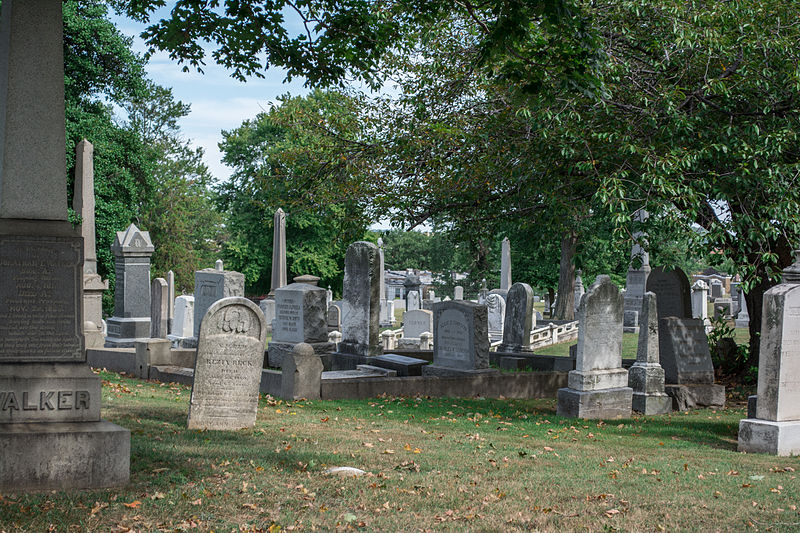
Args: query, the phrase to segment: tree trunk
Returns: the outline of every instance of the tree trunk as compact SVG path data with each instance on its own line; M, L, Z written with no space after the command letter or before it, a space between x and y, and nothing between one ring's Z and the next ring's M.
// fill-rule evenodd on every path
M575 269L573 261L576 252L577 242L577 233L571 230L563 236L561 243L561 252L558 289L558 296L554 313L554 318L558 320L574 320L575 315L574 296Z
M548 291L549 298L548 300L549 306L546 310L548 318L553 318L553 312L555 301L555 294L556 292L554 288L551 287L547 289Z

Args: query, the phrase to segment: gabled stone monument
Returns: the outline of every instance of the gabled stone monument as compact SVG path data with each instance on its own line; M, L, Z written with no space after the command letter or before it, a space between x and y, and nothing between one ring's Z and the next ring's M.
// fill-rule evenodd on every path
M93 155L93 147L91 143L84 139L77 144L76 151L75 176L73 200L73 210L81 216L81 233L84 240L83 287L83 326L86 349L103 348L105 336L102 315L102 296L104 291L108 289L108 281L101 278L97 271L96 241L95 228L95 209Z
M378 248L375 244L363 241L359 241L348 246L346 254L343 284L342 319L342 340L339 344L339 352L362 357L368 357L382 354L379 331L380 291L380 269Z
M800 455L800 250L795 252L796 262L784 270L782 283L765 292L763 302L756 412L756 417L740 420L738 442L739 451L754 453L765 453L782 456Z
M266 331L263 315L257 306L249 300L241 297L230 297L216 301L207 311L199 333L197 354L189 410L188 429L233 430L250 427L255 424L266 339Z
M640 315L640 328L636 361L629 370L629 386L633 389L632 406L633 410L647 415L664 414L671 412L672 400L664 391L665 377L664 371L660 364L659 349L657 304L655 294L649 292L644 294L642 309Z
M503 336L503 343L496 349L500 352L518 352L531 351L531 332L536 324L536 316L534 311L533 290L528 284L518 282L513 284L508 292L508 299L506 303Z
M155 250L148 232L140 230L132 223L125 232L118 232L111 249L115 256L115 301L114 316L107 321L106 347L133 347L136 340L150 337L150 258Z
M87 366L84 346L81 292L84 274L83 239L67 220L62 19L61 0L3 0L0 10L0 164L0 398L0 492L87 489L125 485L129 480L130 432L100 418L101 380Z
M628 385L628 372L623 368L621 355L622 347L624 300L623 295L607 275L600 275L583 297L578 312L579 328L575 370L569 372L567 388L558 389L557 412L559 416L589 419L607 419L631 416L632 390Z

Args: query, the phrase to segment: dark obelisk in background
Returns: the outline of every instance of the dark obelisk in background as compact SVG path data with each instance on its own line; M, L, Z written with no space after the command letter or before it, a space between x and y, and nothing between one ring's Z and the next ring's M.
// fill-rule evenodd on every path
M130 431L100 419L101 382L86 365L82 320L83 242L80 232L67 221L64 84L61 0L3 0L0 9L0 451L0 491L107 487L126 483L129 477Z

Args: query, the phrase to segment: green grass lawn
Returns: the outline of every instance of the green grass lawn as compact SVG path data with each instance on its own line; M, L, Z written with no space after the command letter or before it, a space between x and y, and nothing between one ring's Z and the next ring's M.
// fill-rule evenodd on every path
M353 401L282 402L262 397L255 428L235 432L191 431L186 429L189 387L126 379L116 374L103 373L103 417L132 430L131 482L122 489L65 493L7 494L0 500L0 531L325 531L344 529L367 531L709 531L752 530L795 531L800 527L798 459L736 453L737 426L745 411L741 403L722 411L701 410L692 413L606 422L569 420L555 417L555 400L407 399L383 398ZM369 472L359 478L341 478L323 474L330 466L353 466Z
M622 350L622 358L628 358L635 359L637 350L638 340L638 334L625 333L623 335ZM550 355L569 356L569 347L572 345L577 344L577 339L568 343L564 343L540 348L535 350L535 354Z

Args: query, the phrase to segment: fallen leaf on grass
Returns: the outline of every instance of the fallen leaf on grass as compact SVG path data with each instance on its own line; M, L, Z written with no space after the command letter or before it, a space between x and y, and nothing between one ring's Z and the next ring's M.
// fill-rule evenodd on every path
M197 506L202 504L202 500L203 499L199 498L189 503L192 504L190 505Z
M621 512L617 509L613 508L605 511L605 515L610 518L611 517L620 513Z
M103 502L104 503L99 502L95 502L93 506L90 511L90 515L94 515L101 511L102 509L106 508L110 504Z
M161 499L165 498L165 494L161 492L155 492L154 494L150 496L150 499Z
M382 452L384 454L394 454L395 452L395 451L391 449L387 449Z
M247 508L253 510L257 510L257 506L255 504L251 503L243 503L242 506L243 508Z
M128 503L123 503L124 506L130 508L137 508L141 506L142 502L138 500L135 500L135 501Z

